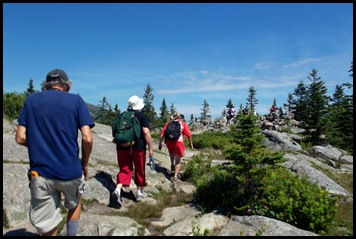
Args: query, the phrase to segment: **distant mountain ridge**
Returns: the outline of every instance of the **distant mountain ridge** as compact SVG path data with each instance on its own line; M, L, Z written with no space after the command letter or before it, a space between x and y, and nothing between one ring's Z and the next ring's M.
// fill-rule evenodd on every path
M98 106L85 102L87 106L91 116L92 116L92 117L94 121L97 116L99 112L100 108Z

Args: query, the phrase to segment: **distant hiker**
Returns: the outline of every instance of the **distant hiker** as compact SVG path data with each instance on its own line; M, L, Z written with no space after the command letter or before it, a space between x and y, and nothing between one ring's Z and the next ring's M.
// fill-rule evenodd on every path
M249 109L248 104L246 104L242 111L244 115L248 115L249 113Z
M235 111L234 106L231 106L228 111L227 116L227 121L229 121L235 117Z
M277 108L275 105L272 105L270 109L270 117L273 119L271 120L275 120L278 119Z
M274 105L272 105L270 109L270 112L271 114L276 113L277 109L278 108Z
M170 156L171 166L171 172L174 172L174 175L171 180L175 182L179 181L178 176L180 168L181 157L183 157L185 149L184 140L184 136L189 139L190 148L193 149L192 135L187 125L184 121L181 121L181 117L179 113L175 112L171 117L171 121L167 122L161 130L158 148L160 151L162 148L162 142L165 137L165 143L169 152ZM174 133L168 134L168 130L173 123L178 123L180 126L177 140L174 136ZM169 136L172 135L172 137Z
M146 148L148 145L149 151L149 157L153 157L152 139L149 128L149 122L147 118L141 111L144 106L143 99L141 99L136 95L128 98L128 106L127 111L132 111L135 113L135 117L139 120L142 130L140 138L132 146L121 146L120 144L116 144L117 156L117 160L119 167L119 172L117 173L116 188L112 193L112 197L119 203L122 203L121 195L121 191L122 187L129 187L131 182L133 171L135 172L134 181L137 187L137 192L136 201L139 202L148 195L142 190L146 185L145 173L146 155Z

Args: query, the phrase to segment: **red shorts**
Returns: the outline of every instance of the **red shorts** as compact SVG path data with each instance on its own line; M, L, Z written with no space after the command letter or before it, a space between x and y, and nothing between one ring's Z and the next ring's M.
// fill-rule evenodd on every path
M185 147L184 142L180 142L175 140L166 140L165 142L168 150L170 154L178 155L182 157L184 156Z

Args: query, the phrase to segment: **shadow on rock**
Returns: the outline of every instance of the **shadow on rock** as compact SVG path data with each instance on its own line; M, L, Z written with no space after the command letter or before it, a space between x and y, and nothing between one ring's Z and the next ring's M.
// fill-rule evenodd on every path
M40 236L40 235L36 233L30 232L23 228L19 229L18 229L6 232L3 236Z
M155 171L159 173L163 173L166 178L166 179L170 180L171 176L171 173L167 168L163 167L159 166L161 165L155 164Z

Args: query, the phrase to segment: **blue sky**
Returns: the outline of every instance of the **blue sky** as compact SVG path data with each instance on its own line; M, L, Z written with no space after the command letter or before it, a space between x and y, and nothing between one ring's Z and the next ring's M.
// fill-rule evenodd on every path
M205 99L207 102L213 119L220 117L230 98L236 107L247 104L248 89L252 86L256 89L258 103L255 110L260 114L266 114L275 98L279 108L287 101L288 93L293 93L298 84L302 81L306 84L310 84L308 77L313 68L318 70L318 75L326 84L329 96L334 93L336 85L353 81L349 74L353 57L353 3L248 3L206 3L202 4L184 3L90 3L84 4L62 3L5 3L3 7L3 91L8 92L24 92L31 78L34 82L35 89L40 90L40 86L48 71L57 68L66 71L73 84L71 93L79 93L87 103L98 105L104 96L113 107L117 104L122 111L126 109L128 98L133 95L143 97L145 89L149 83L153 90L155 110L157 114L164 98L168 107L172 104L188 118L192 115L199 118Z

